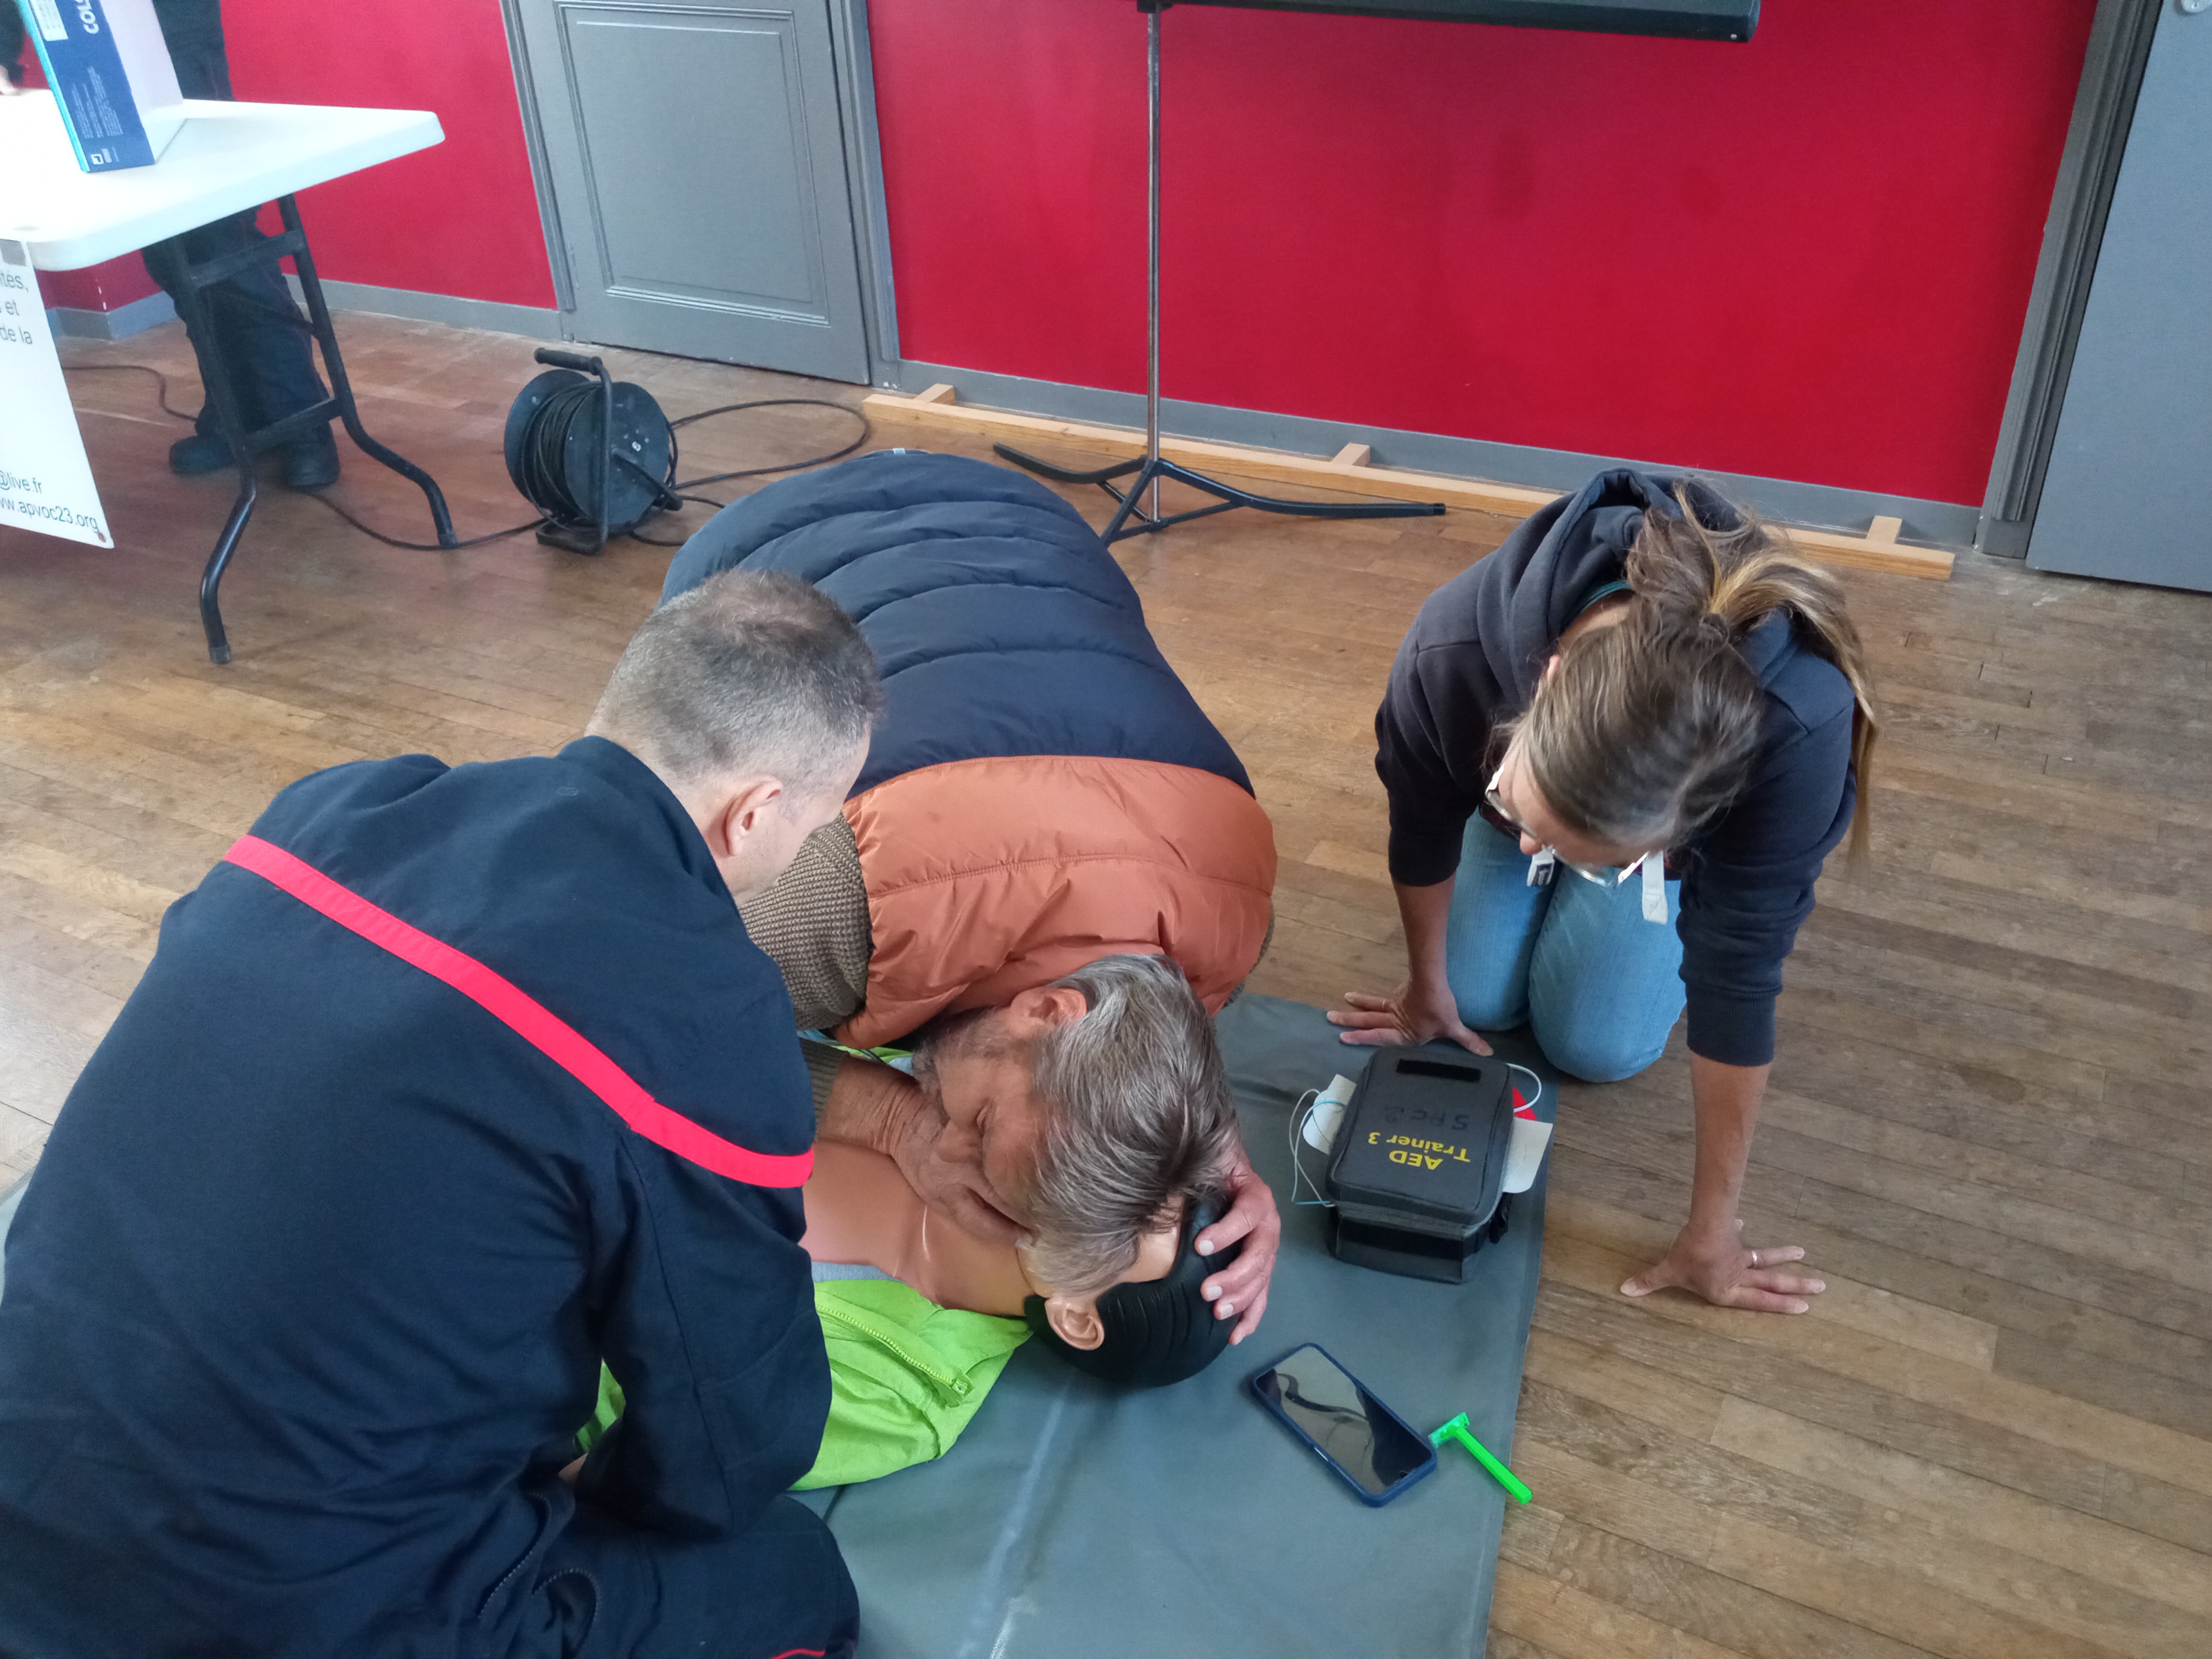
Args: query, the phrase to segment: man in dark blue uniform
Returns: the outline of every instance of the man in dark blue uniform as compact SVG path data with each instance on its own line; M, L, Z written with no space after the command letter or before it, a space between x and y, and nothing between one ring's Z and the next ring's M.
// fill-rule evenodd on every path
M781 977L748 939L732 901L764 889L847 794L880 696L869 649L835 604L793 578L732 574L655 612L624 654L586 737L554 757L450 769L422 755L335 768L293 784L164 923L155 957L62 1109L8 1242L0 1334L0 1648L14 1659L101 1655L421 1656L850 1654L858 1626L853 1590L827 1529L785 1492L816 1455L829 1380L800 1236L813 1114ZM623 1421L564 1480L604 1357L629 1393Z

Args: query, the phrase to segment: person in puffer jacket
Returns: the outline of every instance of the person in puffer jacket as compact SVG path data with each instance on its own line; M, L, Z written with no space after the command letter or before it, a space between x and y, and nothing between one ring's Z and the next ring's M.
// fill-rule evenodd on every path
M672 561L663 602L727 568L780 571L811 581L851 614L880 660L887 708L842 816L810 840L783 882L745 908L747 929L783 971L800 1027L834 1041L809 1044L821 1134L890 1152L931 1206L977 1235L1025 1243L1133 1237L1199 1187L1191 1103L1226 1094L1210 1021L1255 967L1268 938L1276 860L1271 826L1240 761L1158 650L1135 591L1091 526L1065 501L1027 475L964 458L894 449L780 482L720 512ZM1230 1177L1231 1207L1198 1242L1203 1255L1245 1241L1238 1259L1203 1288L1240 1341L1263 1314L1279 1228L1273 1197L1239 1152ZM906 1073L869 1057L916 1050Z

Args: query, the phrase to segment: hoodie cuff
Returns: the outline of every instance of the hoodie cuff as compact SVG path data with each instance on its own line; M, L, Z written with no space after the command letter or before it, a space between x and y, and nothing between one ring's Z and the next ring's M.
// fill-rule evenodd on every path
M1692 1054L1718 1063L1742 1066L1759 1066L1771 1063L1775 1051L1774 996L1769 995L1735 996L1692 988L1687 997L1687 1045Z
M1467 815L1443 821L1426 817L1411 823L1402 821L1394 813L1388 842L1388 863L1392 881L1407 887L1429 887L1454 878L1462 860Z

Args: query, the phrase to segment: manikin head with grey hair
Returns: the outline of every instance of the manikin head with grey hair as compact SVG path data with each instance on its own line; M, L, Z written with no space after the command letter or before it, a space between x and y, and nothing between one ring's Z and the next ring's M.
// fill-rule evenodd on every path
M1018 994L1006 1005L942 1018L921 1032L915 1060L915 1079L945 1115L949 1157L973 1159L991 1187L1032 1236L1025 1252L1038 1277L1073 1293L1108 1287L1129 1269L1144 1234L1176 1224L1190 1200L1218 1190L1239 1150L1236 1116L1212 1022L1179 968L1164 957L1125 954L1103 957L1048 985Z

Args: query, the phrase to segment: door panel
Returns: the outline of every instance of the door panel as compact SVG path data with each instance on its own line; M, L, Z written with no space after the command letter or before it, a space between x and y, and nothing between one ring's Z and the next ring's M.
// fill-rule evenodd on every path
M868 376L857 260L825 0L795 0L788 6L605 3L603 0L535 0L522 10L546 152L574 287L578 338L862 381Z
M2164 0L2118 174L2027 551L2031 568L2212 592L2212 539L2198 491L2212 446L2212 321L2208 321L2206 271L2212 269L2212 173L2203 165L2203 131L2212 113L2212 12Z

